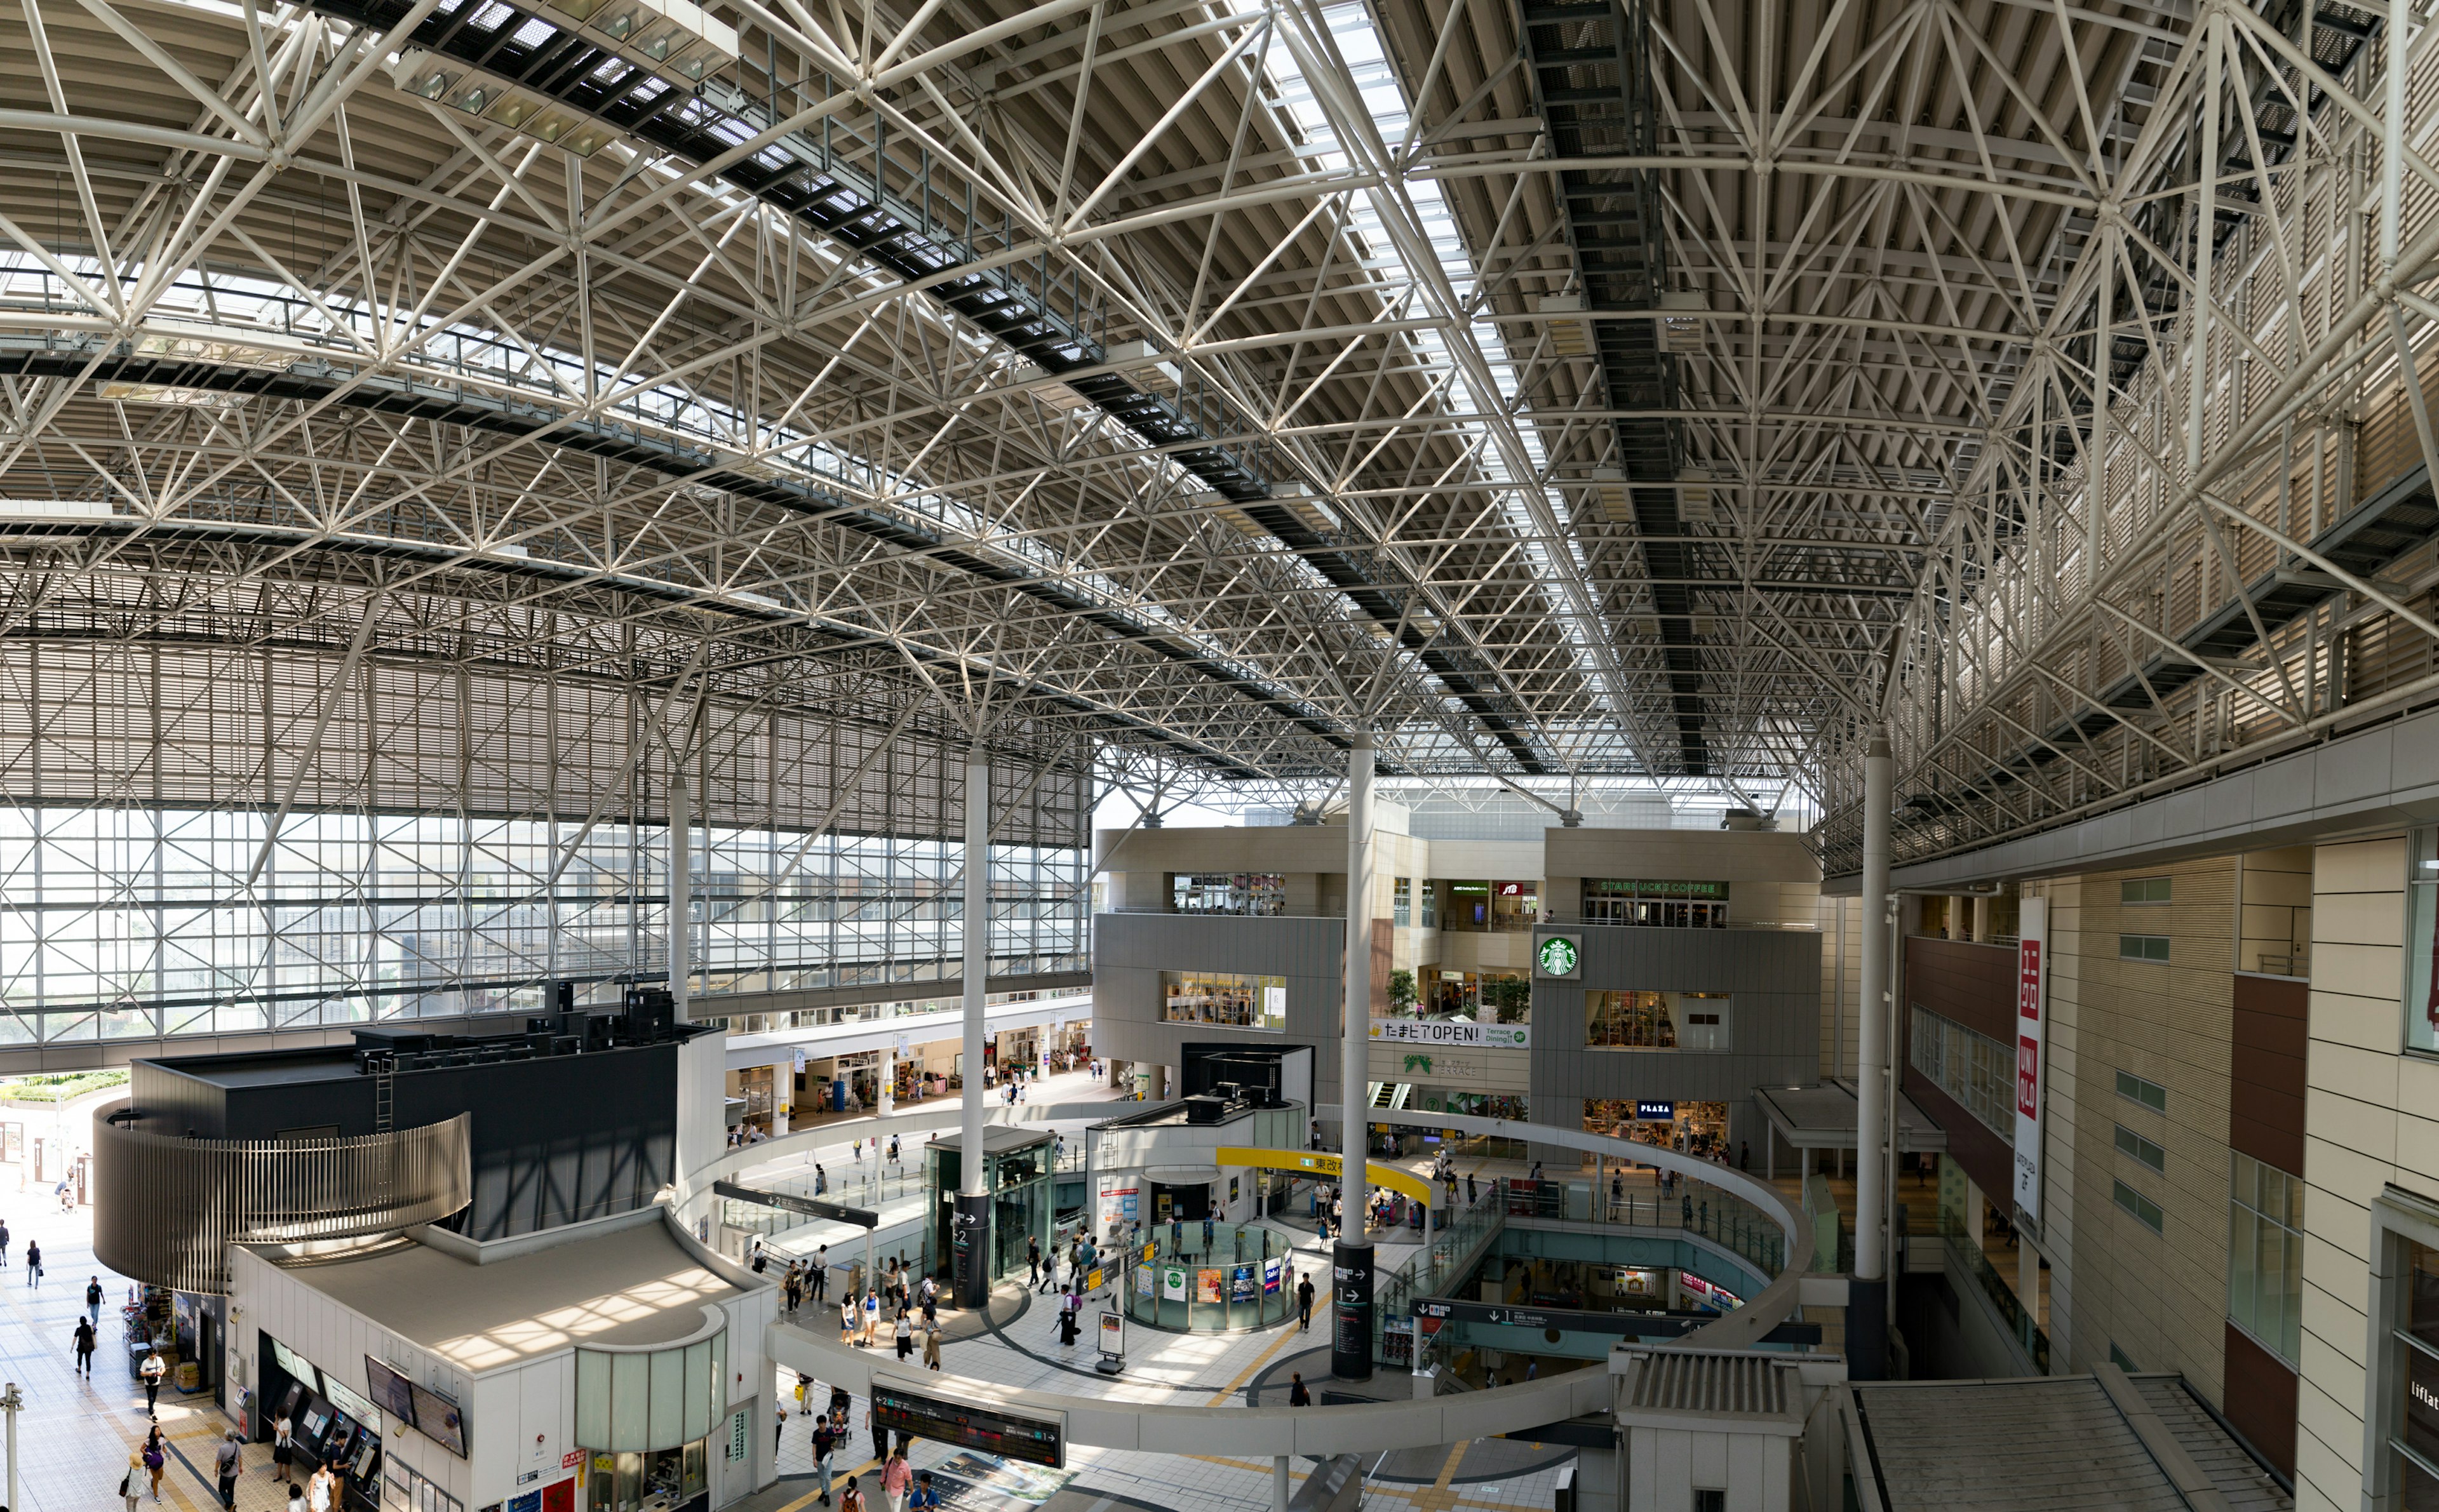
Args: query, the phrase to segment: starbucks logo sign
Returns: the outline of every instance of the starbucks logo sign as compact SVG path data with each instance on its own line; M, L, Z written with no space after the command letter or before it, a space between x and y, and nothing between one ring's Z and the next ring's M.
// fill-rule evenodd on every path
M1565 936L1550 936L1540 941L1536 952L1536 962L1540 974L1546 977L1572 978L1577 974L1580 962L1579 946L1575 939Z

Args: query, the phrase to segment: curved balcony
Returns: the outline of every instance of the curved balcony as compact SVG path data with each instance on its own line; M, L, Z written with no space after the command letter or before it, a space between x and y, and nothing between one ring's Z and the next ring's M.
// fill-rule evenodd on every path
M123 1127L108 1121L129 1106L121 1101L96 1111L93 1133L96 1259L121 1274L185 1291L217 1294L226 1291L226 1247L237 1242L298 1243L374 1236L445 1218L471 1203L470 1114L421 1127L365 1136L267 1141L174 1137Z

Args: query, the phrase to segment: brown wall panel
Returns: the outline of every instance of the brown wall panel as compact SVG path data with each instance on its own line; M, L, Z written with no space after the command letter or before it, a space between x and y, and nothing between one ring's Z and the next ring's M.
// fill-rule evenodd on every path
M1909 936L1906 941L1904 989L1908 1005L1918 1005L2007 1045L2016 1042L2015 969L2017 952L2013 948Z
M2224 1416L2246 1440L2291 1481L2295 1472L2299 1386L2297 1373L2229 1322L2225 1328Z
M2241 975L2234 977L2232 1030L2229 1141L2233 1148L2295 1176L2303 1176L2306 1033L2308 985L2305 982Z
M1902 1084L1903 1093L1948 1134L1948 1154L1961 1165L1967 1176L1981 1188L1985 1200L2004 1208L2009 1204L2013 1184L2013 1142L1998 1137L1970 1113L1909 1064Z

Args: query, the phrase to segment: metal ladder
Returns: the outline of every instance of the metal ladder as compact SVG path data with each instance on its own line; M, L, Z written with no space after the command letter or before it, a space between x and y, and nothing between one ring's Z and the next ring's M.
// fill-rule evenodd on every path
M379 1133L392 1132L395 1056L385 1053L367 1058L366 1068L374 1079L374 1132Z

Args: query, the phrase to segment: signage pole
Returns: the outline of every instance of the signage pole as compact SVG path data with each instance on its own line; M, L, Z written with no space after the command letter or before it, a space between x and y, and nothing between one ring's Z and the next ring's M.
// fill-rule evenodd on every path
M959 1188L954 1203L952 1249L953 1292L960 1307L979 1308L988 1307L990 1279L988 1264L990 1201L987 1183L984 1074L987 1023L986 994L989 934L989 769L988 754L978 743L969 755L966 766L963 900L963 1083Z
M1342 1056L1342 1227L1333 1249L1335 1323L1332 1346L1332 1374L1340 1379L1367 1380L1372 1373L1371 1333L1374 1252L1364 1234L1368 1202L1368 1077L1371 980L1372 792L1375 740L1369 731L1354 734L1348 757L1348 860L1344 939L1344 993Z

